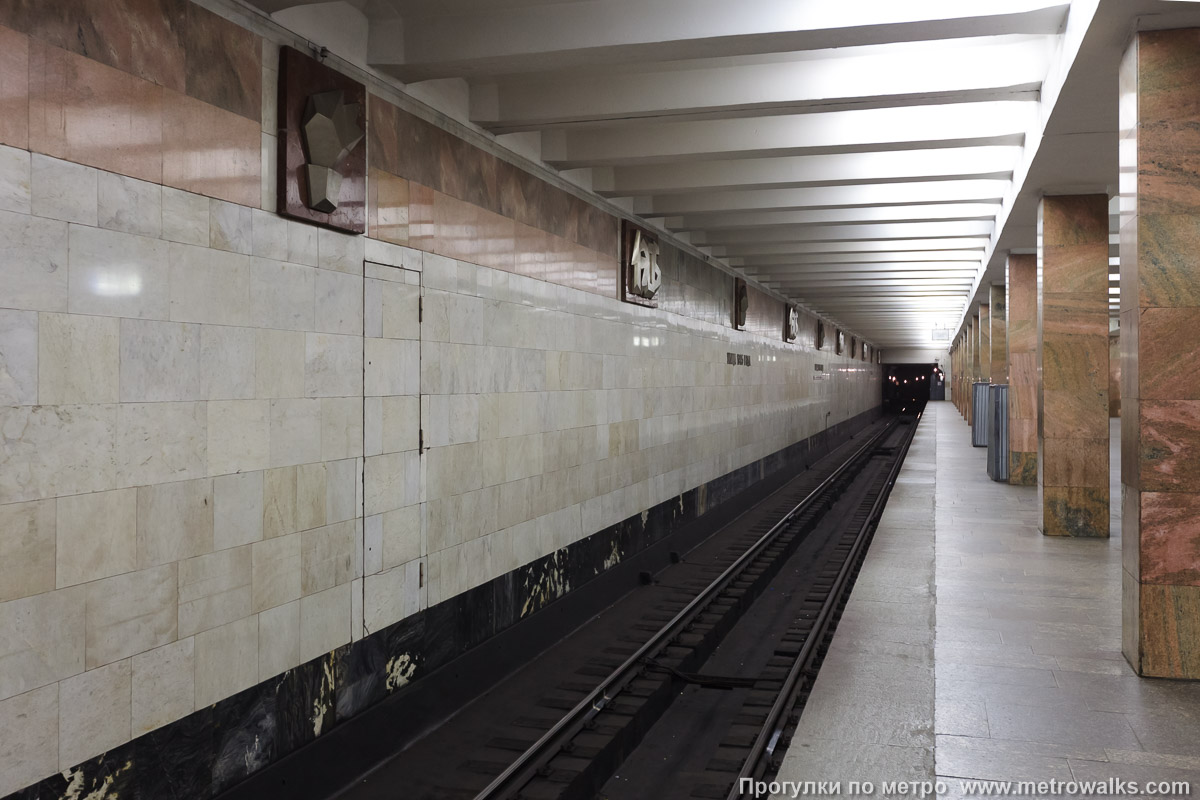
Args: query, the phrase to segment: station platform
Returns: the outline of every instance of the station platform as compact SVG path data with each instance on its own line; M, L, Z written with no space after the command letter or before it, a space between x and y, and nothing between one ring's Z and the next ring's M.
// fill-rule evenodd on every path
M840 796L884 796L884 782L943 783L939 798L1022 793L1016 785L975 786L970 781L1060 783L1115 780L1108 789L1128 788L1128 782L1188 781L1192 796L1200 790L1200 684L1138 678L1121 655L1119 420L1113 420L1111 539L1091 540L1044 537L1037 529L1037 489L992 482L985 472L985 448L972 448L969 428L948 401L929 404L776 781L793 783L775 797L794 796L798 787L840 783ZM1070 796L1063 786L1024 791L1024 796ZM854 781L873 784L871 793L849 791ZM1160 790L1131 796L1189 796Z

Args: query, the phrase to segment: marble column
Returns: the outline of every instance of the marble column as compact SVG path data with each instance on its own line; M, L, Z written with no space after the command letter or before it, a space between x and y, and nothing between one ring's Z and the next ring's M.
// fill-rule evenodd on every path
M1037 484L1037 410L1039 387L1037 368L1037 256L1031 255L1009 255L1006 267L1007 356L1009 373L1009 483L1014 485L1033 486Z
M1138 33L1121 64L1121 260L1120 343L1122 362L1122 424L1123 651L1133 667L1143 676L1200 679L1200 257L1200 48L1200 28Z
M968 367L966 372L967 382L964 400L966 404L966 420L969 425L973 424L973 384L977 379L979 368L978 339L978 319L976 315L968 322L967 333Z
M991 381L991 351L990 328L990 306L982 302L979 306L978 328L979 334L979 360L980 366L978 380L986 382Z
M995 384L1006 384L1008 380L1008 371L1006 341L1005 287L1001 285L990 285L989 290L989 301L990 381Z
M1046 535L1088 537L1109 536L1108 307L1108 198L1104 195L1048 196L1039 203L1037 302L1038 328L1037 359L1041 382L1038 419L1038 482L1042 532Z

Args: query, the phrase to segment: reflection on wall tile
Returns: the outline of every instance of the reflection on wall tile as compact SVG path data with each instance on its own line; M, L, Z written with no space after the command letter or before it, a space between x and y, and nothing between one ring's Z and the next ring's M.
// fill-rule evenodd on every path
M69 229L69 310L74 314L90 314L160 320L169 318L169 268L167 259L168 247L166 243L154 239L79 225L71 225Z

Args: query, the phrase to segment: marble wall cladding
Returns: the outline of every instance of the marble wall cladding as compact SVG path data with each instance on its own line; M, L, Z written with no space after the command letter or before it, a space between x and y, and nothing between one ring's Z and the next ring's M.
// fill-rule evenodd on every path
M991 357L992 353L991 334L991 309L989 305L981 303L977 320L979 364L978 380L988 383L991 379Z
M1039 241L1037 271L1037 365L1041 383L1038 410L1038 480L1042 532L1047 535L1102 537L1109 536L1108 312L1108 199L1105 195L1046 196L1039 205Z
M0 731L0 795L114 748L298 665L310 651L328 652L351 640L353 583L359 578L363 437L363 242L353 237L322 233L250 208L36 153L0 145L3 247L0 264L0 469L0 716L25 719ZM60 731L48 753L24 748L30 732L54 725ZM392 545L392 559L408 552ZM38 700L48 690L57 702Z
M1200 504L1200 467L1193 455L1200 445L1200 356L1197 351L1200 309L1194 253L1200 229L1200 178L1195 159L1200 143L1195 123L1200 73L1194 55L1200 42L1200 29L1139 33L1127 51L1121 67L1121 289L1119 345L1121 360L1124 621L1123 652L1142 675L1200 679L1200 634L1195 623L1200 592L1196 557L1198 537L1195 521Z
M1008 255L1005 286L1006 334L1009 393L1009 484L1032 486L1037 484L1037 462L1038 440L1037 425L1039 385L1037 366L1037 255Z
M1121 361L1120 354L1120 341L1119 332L1114 331L1109 334L1109 361L1110 365L1109 382L1109 418L1120 418Z
M0 41L6 54L0 61L0 102L6 109L0 127L0 143L157 184L159 183L251 206L261 205L261 40L192 3L179 0L137 4L59 0L49 5L30 2L7 3L0 10ZM109 214L119 213L132 197L108 189L101 207ZM149 52L160 43L159 34L196 40ZM61 219L95 225L88 211L76 210ZM116 35L117 43L101 47L88 39ZM178 65L178 81L165 68L168 63ZM215 43L222 45L220 51L209 52ZM160 18L166 27L155 33Z
M1008 384L1006 288L1002 285L991 285L989 289L989 326L988 338L990 345L989 361L990 367L990 381L995 384Z

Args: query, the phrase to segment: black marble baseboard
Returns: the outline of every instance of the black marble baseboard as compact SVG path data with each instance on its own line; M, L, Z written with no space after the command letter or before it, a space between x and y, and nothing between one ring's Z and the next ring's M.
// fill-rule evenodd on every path
M708 535L879 416L878 407L626 519L566 547L365 637L9 796L6 800L61 800L91 796L114 800L189 800L219 796L224 800L326 798L491 686L635 586L641 571L656 571L667 564L672 550L685 552Z

